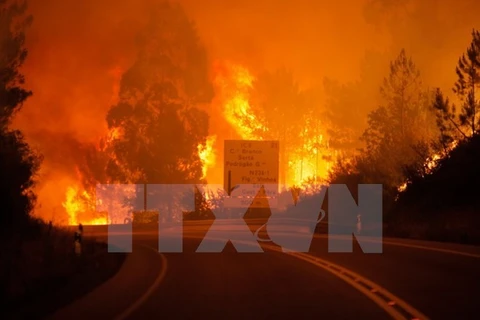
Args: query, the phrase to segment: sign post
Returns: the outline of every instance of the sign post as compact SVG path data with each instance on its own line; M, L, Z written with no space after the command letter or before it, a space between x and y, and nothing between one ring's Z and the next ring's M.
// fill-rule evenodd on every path
M229 196L240 185L252 185L252 190L259 191L260 187L267 185L275 185L275 191L268 187L268 191L273 191L274 195L270 193L266 195L270 200L270 206L275 205L275 197L278 192L279 174L279 141L273 141L233 140L226 140L224 144L224 187ZM253 201L257 194L243 194L227 200L225 204L228 207L244 207L243 201ZM266 208L269 204L265 201L255 201L250 205L253 207Z

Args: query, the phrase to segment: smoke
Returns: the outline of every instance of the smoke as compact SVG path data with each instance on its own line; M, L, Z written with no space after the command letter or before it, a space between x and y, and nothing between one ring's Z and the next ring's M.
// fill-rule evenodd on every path
M420 1L410 0L370 0L365 7L364 13L367 21L383 32L388 34L390 39L388 54L390 59L400 52L401 48L405 48L408 54L411 55L421 72L424 80L429 86L440 87L449 92L455 80L455 69L458 59L470 44L472 29L480 29L480 21L477 13L480 9L480 2L473 0L464 0L460 1L448 0L443 1L433 0L424 0Z
M357 81L363 92L376 92L389 62L404 46L417 64L427 84L449 90L455 78L455 63L469 44L471 28L480 27L480 23L474 13L479 12L480 2L473 0L456 1L370 0L358 1L300 0L294 1L260 0L227 1L217 0L182 0L185 10L195 22L212 62L227 60L244 65L255 74L281 67L289 68L303 87L316 86L321 89L325 77L345 84ZM45 159L41 187L40 202L58 204L64 195L59 179L76 180L75 166L82 155L82 148L72 146L96 142L106 131L105 114L115 100L121 73L133 63L137 51L136 36L147 21L149 6L156 0L29 0L29 7L35 21L27 33L27 46L29 53L24 69L28 88L34 92L13 124L23 131L30 143L44 153ZM364 115L377 104L374 98L370 102L362 92L360 108ZM226 126L217 116L211 125ZM214 129L215 134L222 134L222 130ZM210 112L218 113L218 109L211 108ZM62 191L55 196L56 188Z

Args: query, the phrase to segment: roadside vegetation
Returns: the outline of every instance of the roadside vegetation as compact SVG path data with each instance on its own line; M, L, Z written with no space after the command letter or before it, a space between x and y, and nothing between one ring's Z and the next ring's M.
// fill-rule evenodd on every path
M19 70L27 57L27 50L24 45L26 28L32 23L32 17L27 15L27 7L25 2L0 0L0 102L0 287L2 299L2 313L12 316L24 318L43 316L87 292L113 275L120 266L124 257L120 255L108 255L106 245L93 240L84 240L82 254L78 257L74 252L74 234L72 230L62 229L35 218L32 213L37 199L31 189L36 185L42 158L41 154L29 146L21 132L11 127L12 119L19 111L24 103L33 93L24 88L25 79Z
M368 115L368 127L361 137L366 147L358 151L353 158L339 162L331 174L330 183L343 183L348 185L352 193L356 194L358 183L381 183L384 189L384 218L386 235L433 240L480 244L478 181L480 177L480 102L478 97L480 85L480 33L474 29L467 51L460 56L456 68L451 68L458 75L453 87L454 96L450 98L439 89L423 88L421 76L412 59L403 49L396 60L391 63L390 73L385 79L381 91L384 103Z

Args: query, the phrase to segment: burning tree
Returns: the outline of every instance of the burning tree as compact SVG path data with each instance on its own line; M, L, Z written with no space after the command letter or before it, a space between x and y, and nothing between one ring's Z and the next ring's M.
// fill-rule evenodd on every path
M267 140L280 140L280 172L284 173L282 184L285 184L287 178L284 174L288 172L289 156L293 151L293 140L298 138L298 134L301 130L301 124L305 114L305 105L302 100L301 92L298 85L295 81L292 73L285 69L280 69L275 72L271 73L266 72L258 77L253 84L252 101L252 105L256 114L266 129L265 132L258 132Z
M77 166L78 177L82 184L82 188L74 187L68 189L64 206L69 216L70 223L77 223L81 216L93 216L90 222L95 223L106 220L105 216L99 216L95 209L99 202L110 205L109 214L129 211L128 214L117 214L111 217L119 221L130 216L132 208L144 208L143 191L138 188L136 196L128 197L130 203L124 203L120 194L130 194L131 190L125 185L120 192L104 193L103 198L94 196L98 184L170 184L202 182L205 177L207 167L212 165L209 157L215 137L208 137L209 116L200 108L201 104L209 103L213 96L213 88L208 79L208 67L206 53L198 38L194 25L188 18L180 5L164 1L153 5L147 25L139 35L137 59L132 66L123 73L120 82L117 104L111 107L106 117L109 133L96 145L83 146L84 159ZM114 199L106 199L107 194L111 195L115 194Z
M199 108L200 104L210 102L213 97L213 88L208 79L208 63L205 50L200 43L194 25L188 18L180 5L167 2L156 4L152 10L149 22L139 38L140 48L134 65L123 74L120 85L119 102L108 111L107 122L110 129L117 129L120 134L118 138L112 141L108 151L113 155L107 165L107 174L112 181L123 183L160 184L199 183L204 178L203 165L198 145L207 145L209 119L207 113ZM144 198L139 193L136 201ZM171 210L170 203L167 210Z
M110 148L113 156L108 165L108 174L113 181L136 183L167 183L200 182L202 175L202 163L197 149L200 143L205 145L208 133L208 115L197 106L202 103L207 103L213 98L213 90L208 78L208 67L205 49L201 45L193 25L179 5L163 2L153 8L147 27L140 36L140 47L137 59L133 66L123 74L120 86L119 103L111 108L107 116L108 128L116 128L121 132L119 138L114 140Z
M228 62L217 65L217 74L214 82L223 106L223 115L228 123L242 139L251 140L262 140L266 127L258 117L253 107L250 102L250 95L253 89L255 78L246 67Z
M290 184L301 185L309 179L314 180L318 177L323 176L325 164L321 162L326 160L325 156L320 156L320 152L326 150L327 144L323 136L327 129L323 127L318 97L314 93L314 88L307 90L302 90L291 72L286 69L279 69L274 72L266 72L262 74L253 82L250 100L253 112L262 125L255 133L265 139L280 140L280 170L283 174L282 184Z

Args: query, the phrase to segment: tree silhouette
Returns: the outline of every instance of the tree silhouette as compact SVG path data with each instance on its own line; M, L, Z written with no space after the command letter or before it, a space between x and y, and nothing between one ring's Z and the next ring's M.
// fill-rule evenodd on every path
M31 150L20 131L11 129L10 125L13 117L21 108L23 103L32 93L24 89L24 77L19 71L27 56L27 51L24 46L25 37L24 32L33 19L29 16L24 16L27 8L26 3L2 0L0 4L0 36L1 40L0 63L0 207L2 208L0 216L0 233L2 237L8 237L12 235L20 235L29 220L29 215L34 205L35 197L31 189L34 184L34 176L39 167L41 158Z
M453 91L461 104L459 108L441 93L440 89L437 89L434 106L437 112L438 125L442 133L442 141L446 146L455 140L467 138L478 134L480 127L480 102L476 95L476 91L480 88L480 31L472 30L472 41L465 54L460 57L456 68L457 80L454 86Z
M371 112L368 116L368 126L361 138L366 144L366 151L370 157L377 159L377 167L388 176L392 177L389 183L399 186L405 178L404 167L416 163L423 163L427 155L418 148L418 146L435 140L437 133L435 122L435 115L431 107L432 94L423 86L419 72L411 58L407 57L406 52L402 49L399 55L391 64L389 76L385 78L381 90L384 104Z
M24 29L31 24L32 17L23 17L27 8L25 3L22 4L15 2L4 0L0 0L0 36L1 41L0 80L0 128L3 132L10 125L13 115L20 110L22 104L32 93L23 88L24 80L24 76L19 72L19 68L23 65L27 55L27 51L24 46L25 38Z
M213 96L213 89L208 79L208 67L205 49L201 46L195 28L179 5L166 2L161 2L152 9L150 19L144 31L140 35L139 40L140 48L136 62L122 77L118 104L112 107L106 117L109 128L119 128L121 132L120 138L115 140L111 147L112 157L107 166L108 174L114 181L140 183L187 183L199 182L202 176L201 165L197 147L201 143L205 143L208 132L208 115L197 106L202 103L208 103Z
M405 223L426 224L425 238L429 236L431 240L446 240L479 242L480 238L476 225L478 225L478 209L480 205L477 194L477 187L480 171L478 166L480 138L478 132L480 124L478 117L479 103L474 94L479 85L480 34L474 30L472 42L466 53L459 60L456 70L458 78L453 90L460 103L460 107L453 103L437 88L433 105L437 115L437 124L440 131L440 140L444 148L444 156L436 161L436 165L423 175L413 176L406 190L400 194L391 216L395 218L390 225L401 225ZM400 231L408 233L408 226ZM455 224L458 228L451 228Z
M31 17L25 15L27 4L13 1L0 0L0 140L0 240L3 245L0 255L0 295L8 298L16 269L16 264L21 253L22 243L27 236L32 237L37 235L33 230L33 220L30 215L36 200L32 188L35 182L34 177L40 165L41 158L32 151L20 131L11 129L10 125L13 117L21 108L23 103L32 93L24 88L24 77L19 71L27 56L27 51L24 46L25 35L24 30L31 22Z

